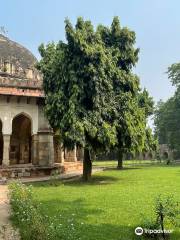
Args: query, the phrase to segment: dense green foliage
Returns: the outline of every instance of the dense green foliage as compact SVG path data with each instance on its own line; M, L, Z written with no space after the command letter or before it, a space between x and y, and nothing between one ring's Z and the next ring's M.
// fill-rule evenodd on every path
M172 83L176 88L174 96L167 100L166 102L160 101L157 105L155 113L155 132L158 138L160 144L168 144L170 148L174 150L178 153L180 152L180 123L179 118L180 120L180 64L172 64L168 69L168 76L170 79Z
M42 45L39 48L42 58L38 65L38 69L42 72L44 81L45 101L45 111L48 119L54 130L59 132L62 141L65 147L69 148L73 148L75 144L85 148L84 161L84 166L91 169L91 156L88 151L106 151L113 148L118 148L121 159L123 153L129 151L140 151L144 150L151 139L149 138L150 131L146 131L146 122L147 118L152 111L153 103L146 90L141 91L138 77L132 71L133 66L137 63L139 49L134 48L135 40L135 33L127 28L120 28L119 18L115 17L110 28L100 25L95 29L90 21L85 21L79 17L74 28L68 19L65 22L66 42L61 41L57 44L51 43L46 46Z
M122 171L112 170L94 174L90 183L84 183L78 180L69 181L59 184L59 186L53 186L48 183L36 183L33 187L33 195L36 200L37 204L41 203L41 211L46 215L54 218L54 216L61 216L57 225L63 223L61 219L69 219L69 234L72 234L71 219L75 222L74 227L76 234L83 240L116 240L131 240L139 239L139 236L135 236L134 231L137 226L143 227L145 223L147 223L146 219L156 218L154 210L156 196L160 194L165 195L174 194L175 201L180 201L180 167L176 166L154 166L133 168ZM175 230L170 237L171 240L180 240L180 234L179 229L171 225L166 225L166 228ZM62 224L62 229L57 228L57 232L63 230L66 225Z
M176 63L174 64L173 64L169 67L167 72L168 76L168 77L171 81L172 85L178 87L180 86L180 63Z

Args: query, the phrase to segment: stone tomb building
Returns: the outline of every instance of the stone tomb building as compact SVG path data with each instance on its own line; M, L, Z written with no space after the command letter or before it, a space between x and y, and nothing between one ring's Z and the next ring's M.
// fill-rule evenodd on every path
M52 169L58 168L62 171L80 169L82 165L80 161L82 157L81 151L75 148L73 151L69 152L63 149L58 142L44 115L43 108L43 100L44 96L42 88L42 78L35 68L36 58L31 53L31 52L19 44L10 40L6 37L0 34L0 175L15 176L30 176L40 172L49 174Z

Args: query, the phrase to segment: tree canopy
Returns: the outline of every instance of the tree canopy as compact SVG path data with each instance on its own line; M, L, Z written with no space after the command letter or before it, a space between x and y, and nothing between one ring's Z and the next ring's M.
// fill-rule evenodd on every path
M166 144L173 150L175 150L180 151L180 141L179 137L180 133L180 125L179 121L180 117L180 100L177 93L174 96L165 102L160 101L157 106L156 110L155 111L155 134L157 135L159 143L162 144Z
M135 33L127 28L121 28L118 17L114 17L111 27L100 25L95 29L90 21L86 21L79 17L74 28L68 19L65 20L66 42L50 43L46 46L42 45L38 48L42 58L38 64L38 68L43 74L43 83L45 95L45 112L50 123L54 130L59 132L64 146L68 148L73 148L75 144L84 148L84 178L87 180L91 174L91 152L104 151L117 147L122 152L140 150L144 149L147 135L146 126L147 118L152 111L153 103L146 90L141 92L139 78L132 71L133 66L137 63L139 49L134 47L135 41Z

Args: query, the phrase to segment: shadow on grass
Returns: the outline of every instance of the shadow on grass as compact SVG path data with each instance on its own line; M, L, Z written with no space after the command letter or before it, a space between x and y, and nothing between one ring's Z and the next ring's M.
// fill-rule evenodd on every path
M112 170L119 171L131 170L135 170L142 169L141 167L124 167L121 169L120 169L116 167L107 167L103 170L106 171Z
M132 170L146 169L153 168L160 168L158 167L165 168L173 168L180 167L180 165L170 164L169 165L162 163L161 164L157 163L159 164L154 164L138 165L139 164L135 165L128 165L127 167L127 165L122 168L123 169L119 169L116 167L110 167L112 166L108 167L109 166L105 167L104 167L103 171L107 171L112 170L117 171Z
M53 222L56 225L62 224L63 228L63 232L64 236L68 238L71 225L73 225L73 229L74 233L72 232L76 237L71 239L92 240L125 240L130 239L128 240L144 239L136 236L134 232L135 226L126 226L118 225L118 221L116 224L108 223L108 221L111 222L114 216L109 216L109 219L102 217L105 211L98 206L93 208L88 204L81 198L72 201L63 201L59 199L54 199L55 197L53 195L53 199L47 200L41 200L41 210L43 214L48 215L54 219ZM88 223L92 222L92 218L94 223Z
M160 234L158 238L153 238L150 234L149 236L144 234L140 236L137 236L135 233L135 228L139 226L138 224L133 226L123 225L113 224L97 223L97 225L84 225L84 229L82 228L80 232L81 232L81 240L128 240L139 240L162 239L162 235L161 237ZM180 238L180 232L178 232L177 230L168 236L166 236L166 239L179 240Z
M41 208L42 212L50 216L55 216L55 219L59 219L63 221L63 222L67 220L67 221L72 220L72 218L76 221L82 222L86 220L87 216L96 215L97 215L96 218L98 218L98 214L99 215L104 212L104 210L97 207L91 208L93 207L89 207L88 203L82 198L78 198L74 200L61 200L60 198L56 198L56 195L48 199L44 199L40 201L39 202L38 197L37 195L36 201L40 203Z
M130 240L143 239L143 238L135 235L134 230L135 229L134 227L117 225L111 224L100 223L98 224L97 222L97 225L85 224L81 228L79 232L80 236L81 236L81 240L116 240Z
M83 177L76 179L74 179L63 181L64 185L74 186L78 186L93 185L103 185L112 184L114 182L119 180L120 179L112 176L102 176L92 175L91 179L87 182L84 182L82 178Z
M77 177L69 179L63 180L55 180L51 181L51 180L45 182L41 182L28 184L26 185L33 185L33 187L50 187L55 186L53 187L63 186L81 187L89 185L89 186L94 185L104 185L111 184L114 182L119 180L120 179L112 176L102 176L92 175L92 178L87 182L83 181L82 177Z

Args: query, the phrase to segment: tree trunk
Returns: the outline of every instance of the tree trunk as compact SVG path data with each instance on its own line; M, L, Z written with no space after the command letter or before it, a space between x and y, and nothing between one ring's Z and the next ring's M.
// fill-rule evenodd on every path
M92 171L92 163L89 150L90 149L86 149L85 147L84 152L83 167L83 180L86 181L90 180Z
M119 169L123 169L123 154L122 150L118 150L118 164L117 168Z

